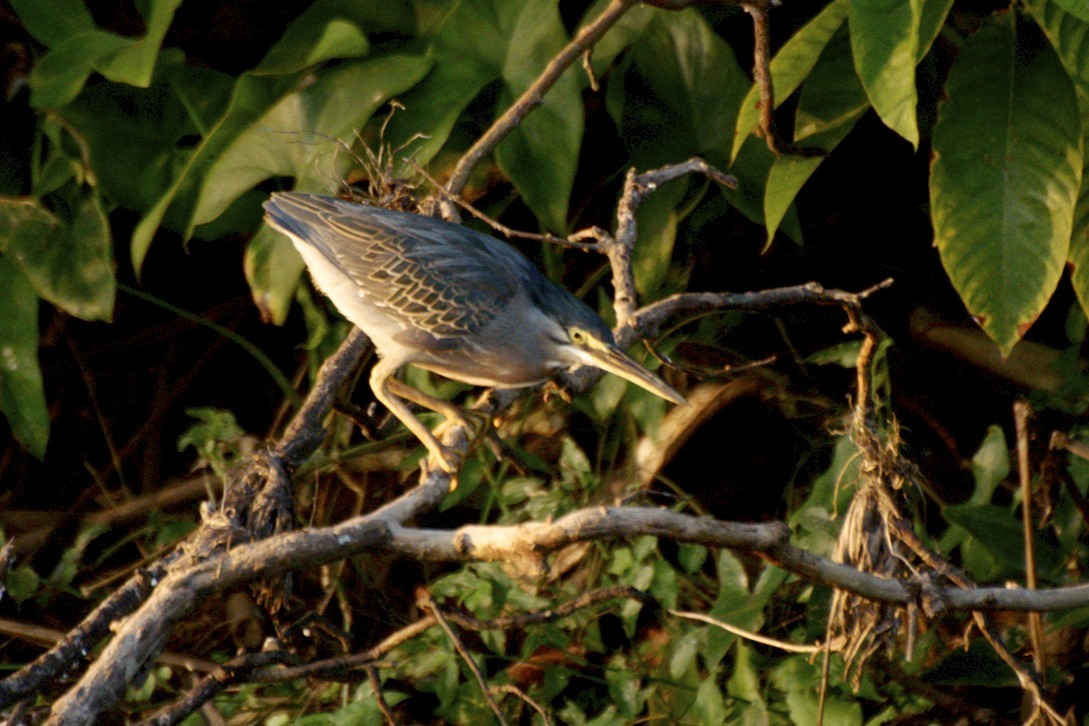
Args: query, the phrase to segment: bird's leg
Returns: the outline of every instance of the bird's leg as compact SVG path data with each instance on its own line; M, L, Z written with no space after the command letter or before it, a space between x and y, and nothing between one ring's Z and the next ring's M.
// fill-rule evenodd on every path
M483 437L496 453L497 458L501 458L500 451L505 447L491 429L490 418L487 413L464 409L445 400L427 394L395 378L390 378L388 384L391 392L420 406L436 412L456 421L471 432L474 439Z
M487 422L487 415L481 412L469 411L447 401L430 395L395 378L391 378L388 382L389 388L395 395L412 402L422 407L441 414L447 418L452 419L469 429L474 431L481 428L481 421Z
M453 475L457 473L456 455L441 445L429 429L416 417L405 403L391 389L396 386L400 392L409 388L392 377L400 363L386 359L380 359L371 371L370 384L376 398L412 432L438 460L442 469L447 473ZM403 396L409 400L414 400L410 397Z

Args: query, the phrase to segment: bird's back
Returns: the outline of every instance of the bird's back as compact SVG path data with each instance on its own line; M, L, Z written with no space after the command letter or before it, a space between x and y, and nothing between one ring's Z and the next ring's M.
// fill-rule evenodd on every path
M330 263L330 274L343 273L358 289L356 295L404 330L422 331L440 340L473 334L489 323L527 281L541 276L523 256L500 241L461 226L428 217L365 206L325 196L295 193L274 193L264 206L269 224L288 235L306 257L305 245L317 251ZM335 299L336 281L319 279L322 273L307 261L315 280L350 319L341 302L351 305L352 301ZM366 321L352 320L366 331Z

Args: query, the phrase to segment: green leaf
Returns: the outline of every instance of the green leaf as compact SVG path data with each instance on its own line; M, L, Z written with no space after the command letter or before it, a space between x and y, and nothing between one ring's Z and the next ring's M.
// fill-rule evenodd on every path
M679 680L689 668L695 666L698 647L705 632L705 628L697 628L671 641L671 652L668 664L668 671L672 679Z
M759 670L754 661L754 649L744 641L740 641L735 649L735 656L732 671L727 682L727 692L733 702L727 719L729 723L744 726L760 726L770 723L770 715L764 696Z
M260 63L255 72L261 74L277 74L292 73L334 58L352 58L366 55L369 50L369 43L364 33L371 11L363 7L362 3L345 2L341 0L317 0L290 24L282 37Z
M638 240L632 251L632 264L639 295L644 298L652 298L666 279L672 259L679 218L676 208L684 195L686 187L685 180L676 180L660 187L641 204L636 212Z
M794 136L796 144L830 153L846 136L869 107L869 101L854 69L849 34L842 27L827 44L802 89L796 114ZM768 175L764 201L764 222L767 229L767 242L770 246L781 221L790 208L801 188L826 157L820 153L809 156L789 154L776 159Z
M995 491L999 485L1010 474L1010 465L1009 452L1002 427L991 425L988 429L985 437L972 459L972 470L975 483L975 488L967 503L974 504L986 504L991 502Z
M265 179L280 176L295 177L297 187L304 190L325 189L335 172L338 147L330 139L349 144L358 130L382 103L414 84L425 74L430 63L416 56L393 55L369 60L347 62L322 75L313 84L283 98L230 143L207 172L193 216L194 225L214 220L240 195Z
M31 103L35 108L55 108L65 105L77 96L97 64L132 45L134 41L105 31L93 30L66 39L51 50L36 64L30 75Z
M949 76L946 101L941 108L933 136L934 156L930 185L931 210L936 242L946 271L964 303L1006 355L1044 308L1059 280L1068 252L1083 163L1083 149L1077 103L1072 83L1049 46L1034 53L1017 45L1015 13L1000 13L967 40Z
M972 459L972 469L975 485L973 492L965 504L974 505L985 505L991 503L994 493L999 485L1008 476L1010 469L1009 453L1003 430L998 425L991 425L988 429L987 433ZM941 537L938 546L940 552L948 554L969 536L969 532L956 525L951 525Z
M147 32L142 38L122 48L117 52L99 60L95 65L96 69L109 80L144 88L150 84L154 71L161 44L173 19L176 10L181 4L182 0L149 0L150 6L147 11L143 12ZM139 3L138 7L145 6L149 3Z
M852 0L849 21L851 43L856 69L873 107L886 125L911 143L914 149L918 147L919 135L916 118L917 95L915 85L915 68L919 46L919 26L924 0Z
M703 680L698 689L695 701L692 707L691 712L697 723L709 725L725 723L727 714L725 706L725 700L717 682L717 678L713 675Z
M0 256L0 290L6 291L0 297L0 410L6 417L15 439L41 461L45 456L50 424L41 372L38 362L38 298L32 286L10 255Z
M73 36L96 29L93 17L82 0L53 0L46 2L39 0L11 0L10 5L22 22L24 27L33 37L44 45L51 48Z
M32 105L39 108L61 107L75 98L84 85L92 70L98 71L110 81L147 88L151 81L162 42L181 0L152 0L145 21L148 33L140 39L129 38L99 29L87 17L80 17L71 24L41 24L43 33L53 40L50 51L38 62L31 74ZM54 7L50 12L64 12ZM37 25L40 19L36 16L33 21Z
M634 163L641 168L648 168L699 154L726 159L730 131L735 125L740 99L750 83L738 65L732 49L711 28L705 19L692 9L677 13L658 13L649 24L633 49L631 64L619 89L624 95L621 109L614 99L612 111L632 152ZM652 94L652 99L644 95L644 88Z
M1079 19L1089 21L1089 0L1054 0L1054 4Z
M1089 18L1079 17L1063 10L1064 3L1048 0L1025 0L1024 5L1026 9L1045 33L1067 71L1083 94L1089 94L1089 23L1086 22Z
M833 35L844 24L851 6L851 0L834 0L807 24L793 35L778 51L770 64L776 108L794 92L810 74ZM749 91L741 105L735 126L731 159L736 159L759 119L759 91L754 85Z
M527 204L544 226L555 232L565 232L568 202L577 167L584 122L579 69L569 67L545 96L542 104L526 117L496 149L495 161L518 190ZM510 106L536 79L548 63L566 44L568 39L556 3L530 0L524 4L507 39L508 49L501 68L504 91L501 98L501 109Z
M154 235L169 210L180 222L185 238L192 233L193 209L202 184L209 170L226 148L242 134L250 130L254 122L272 106L296 82L293 77L260 77L246 73L235 83L226 106L218 115L199 145L185 160L181 168L176 171L173 182L135 228L133 232L130 253L135 273L139 274Z
M37 594L41 584L41 577L28 565L20 565L7 573L5 580L5 588L0 590L1 595L6 588L7 594L17 603L22 603Z
M235 81L225 74L186 65L181 52L165 50L159 61L155 81L147 89L103 83L89 86L72 102L58 112L66 127L78 131L78 138L85 146L97 185L104 196L122 207L143 212L152 209L184 171L193 154L186 140L205 134L227 105Z
M69 313L84 320L111 320L116 291L116 280L113 266L112 239L109 223L96 195L88 194L82 201L70 226L54 222L51 232L44 236L39 234L45 224L43 215L53 218L46 210L39 209L34 221L14 235L6 245L8 255L19 267L40 296ZM11 203L0 204L0 214L5 214Z
M250 240L244 254L244 272L254 300L264 319L279 325L286 319L293 293L305 268L303 261L288 238L266 226L262 226Z
M990 504L978 505L966 504L944 507L942 511L946 520L962 527L992 556L998 569L986 575L990 579L1022 574L1024 570L1024 541L1021 521L1006 508ZM1061 566L1061 556L1056 548L1037 536L1034 541L1037 566L1043 578Z

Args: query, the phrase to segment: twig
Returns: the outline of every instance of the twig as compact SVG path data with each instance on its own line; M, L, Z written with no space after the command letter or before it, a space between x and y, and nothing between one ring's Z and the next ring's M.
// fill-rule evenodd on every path
M421 166L413 160L407 160L418 173L428 181L443 199L452 202L503 235L509 238L551 243L564 247L586 252L601 251L602 247L600 240L607 237L607 233L595 226L564 237L558 237L550 233L533 233L516 230L491 217L460 196L449 191ZM599 241L587 243L582 239L594 239Z
M503 684L490 687L493 693L502 693L514 695L532 707L541 717L545 726L551 726L551 720L544 708L527 694L516 686L509 684Z
M467 665L479 684L484 698L486 702L496 715L500 723L504 726L508 723L502 711L494 699L486 681L478 666L458 636L451 627L443 613L428 594L424 590L417 599L417 606L432 613L436 620Z
M892 285L893 281L889 278L867 289L857 293L826 289L818 283L812 282L800 285L752 292L734 293L680 293L642 307L631 319L632 337L654 337L671 317L678 315L689 315L721 310L738 310L759 311L802 304L839 307L861 313L861 303L871 295Z
M801 645L770 638L759 634L733 625L701 613L682 611L670 609L666 611L675 616L706 623L714 626L750 641L779 649L787 652L800 653L816 653L825 650L826 644Z
M138 571L99 605L75 628L67 633L62 641L29 664L0 682L0 709L6 708L30 694L38 691L45 681L61 673L69 673L85 661L91 651L101 639L109 634L111 624L138 608L156 583L163 577L169 564L177 554L165 558L146 570Z
M1017 448L1018 469L1022 499L1022 518L1025 553L1026 585L1029 591L1037 590L1037 579L1032 508L1032 498L1031 475L1029 457L1029 443L1028 420L1031 412L1029 404L1023 400L1019 400L1014 403L1014 413ZM1028 616L1030 637L1033 650L1033 661L1042 683L1046 677L1046 668L1041 617L1039 613L1029 612Z
M754 29L753 70L754 82L760 93L759 109L760 113L758 135L763 137L769 149L778 157L782 154L775 129L773 112L775 105L773 83L770 68L770 49L768 13L769 0L747 0L740 5L752 17Z
M1077 457L1089 460L1089 446L1079 441L1069 439L1063 432L1054 431L1049 442L1049 450L1062 449ZM1077 508L1081 515L1083 523L1089 525L1089 502L1077 487L1072 478L1064 472L1062 479L1065 491ZM1051 456L1047 461L1051 462Z
M614 240L604 246L613 272L614 299L613 304L616 315L618 330L631 327L630 321L634 314L637 300L632 261L632 254L637 238L636 210L649 194L665 183L693 173L701 174L727 187L736 187L736 179L716 169L698 157L683 162L640 173L631 168L627 174L621 198L617 210L617 228Z
M254 654L248 654L229 661L201 680L181 699L162 709L143 722L141 726L174 726L199 709L226 688L244 679L246 675L256 669L275 663L297 660L296 656L284 651L270 651Z
M383 695L381 681L378 676L377 669L373 666L366 666L365 670L373 691L376 702L388 726L396 726L397 722L390 708Z
M489 153L535 108L542 103L544 96L568 67L576 61L589 49L635 4L635 0L612 0L599 17L580 30L572 40L555 56L551 59L541 74L506 111L472 146L460 159L445 187L453 195L460 195L469 179L473 168Z

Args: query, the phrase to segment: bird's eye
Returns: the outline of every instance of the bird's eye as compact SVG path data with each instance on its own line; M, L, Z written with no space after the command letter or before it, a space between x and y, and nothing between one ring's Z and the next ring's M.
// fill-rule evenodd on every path
M587 341L587 334L582 330L578 328L570 328L569 334L572 342L578 345L584 345Z

